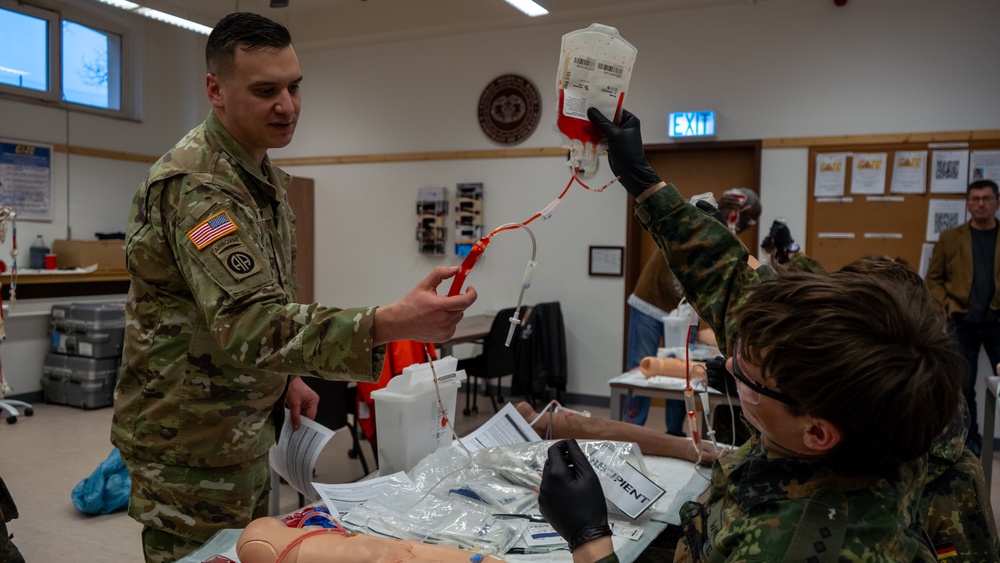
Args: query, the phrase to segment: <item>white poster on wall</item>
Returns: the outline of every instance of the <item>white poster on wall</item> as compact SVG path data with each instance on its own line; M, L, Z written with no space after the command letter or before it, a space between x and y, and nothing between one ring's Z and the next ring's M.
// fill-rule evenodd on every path
M847 153L825 153L816 155L814 197L839 197L844 195L845 187L845 178Z
M921 151L897 151L895 155L890 192L895 193L906 193L921 194L926 192L926 180L927 150Z
M967 188L969 152L966 148L959 150L936 150L932 152L932 161L930 193L965 193Z
M20 220L52 220L52 187L51 180L52 146L13 141L0 141L0 204L11 208Z
M996 182L1000 182L1000 150L977 150L971 152L970 161L970 183L977 180L992 180Z
M888 153L855 153L853 156L851 194L881 195L885 193L885 188L887 161Z
M929 204L927 228L925 240L931 242L938 242L940 233L946 230L957 227L967 221L967 209L965 200L953 199L930 199Z
M923 243L921 252L919 268L918 272L921 278L925 278L928 270L930 261L935 244L933 243Z

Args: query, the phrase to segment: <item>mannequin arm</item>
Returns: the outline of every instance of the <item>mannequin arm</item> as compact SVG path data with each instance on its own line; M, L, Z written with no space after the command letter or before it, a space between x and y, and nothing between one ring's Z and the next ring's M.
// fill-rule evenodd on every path
M676 378L685 378L685 360L677 358L660 358L653 356L647 356L640 361L639 369L647 379L657 375ZM700 378L704 378L705 369L700 370L696 370L692 372L692 379ZM691 366L700 365L704 369L704 362L691 362Z
M650 428L620 421L587 417L573 413L561 412L554 414L547 412L533 425L533 429L543 438L556 439L568 439L568 438L633 442L637 444L644 455L650 455L682 459L697 463L699 454L690 439L666 434ZM702 440L700 444L701 457L700 464L710 466L720 454L709 441ZM528 402L521 402L516 407L521 416L529 423L539 416Z

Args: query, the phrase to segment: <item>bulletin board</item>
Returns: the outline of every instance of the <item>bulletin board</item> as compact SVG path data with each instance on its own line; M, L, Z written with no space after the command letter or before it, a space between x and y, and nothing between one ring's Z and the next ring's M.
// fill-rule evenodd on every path
M942 173L934 169L934 151L1000 151L1000 139L953 142L910 142L886 144L864 144L814 146L809 149L807 220L806 254L816 259L830 272L860 258L870 255L885 255L905 259L914 270L919 271L923 247L928 240L928 216L932 200L950 200L957 207L961 201L962 216L935 216L940 219L958 220L958 224L964 223L965 187L954 193L932 193L932 181ZM926 151L926 166L923 193L897 193L892 191L897 151ZM856 159L874 155L885 154L885 186L882 193L853 193L852 178ZM822 191L817 195L817 156L826 157L838 154L846 154L842 196L830 196ZM965 185L972 181L972 174L966 161L967 179ZM947 221L939 221L938 229L947 228Z

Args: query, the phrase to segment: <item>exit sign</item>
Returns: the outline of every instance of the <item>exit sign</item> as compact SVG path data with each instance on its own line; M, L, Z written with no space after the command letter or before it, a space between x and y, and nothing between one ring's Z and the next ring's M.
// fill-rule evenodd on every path
M715 111L699 111L697 112L677 112L669 114L669 118L668 133L669 137L706 137L715 135Z

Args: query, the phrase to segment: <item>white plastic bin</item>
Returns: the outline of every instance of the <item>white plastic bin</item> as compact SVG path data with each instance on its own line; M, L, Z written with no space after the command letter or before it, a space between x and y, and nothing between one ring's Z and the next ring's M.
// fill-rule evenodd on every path
M384 389L374 391L370 394L374 400L377 419L377 430L379 473L384 476L399 471L410 471L423 457L452 442L451 429L446 425L442 425L442 418L435 390L432 371L428 363L413 365L404 369L402 374L391 379ZM448 355L434 362L442 402L448 419L453 422L458 389L466 378L464 370L456 370L458 360Z
M664 348L679 348L683 349L686 341L688 328L690 324L689 319L670 315L663 317L664 333Z

